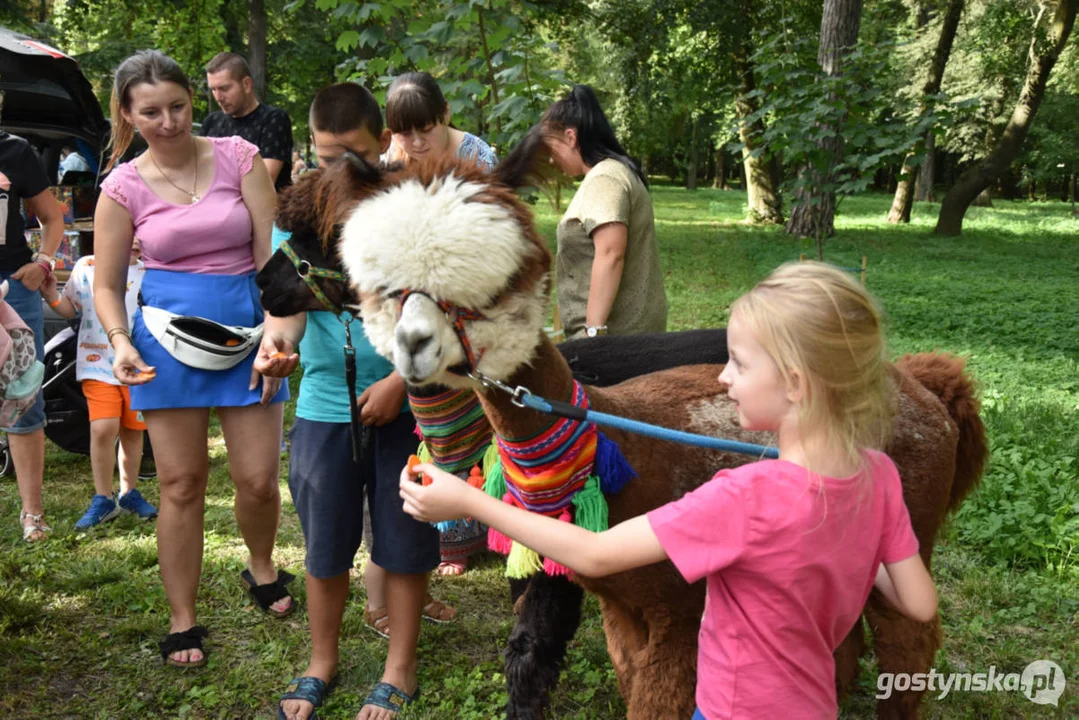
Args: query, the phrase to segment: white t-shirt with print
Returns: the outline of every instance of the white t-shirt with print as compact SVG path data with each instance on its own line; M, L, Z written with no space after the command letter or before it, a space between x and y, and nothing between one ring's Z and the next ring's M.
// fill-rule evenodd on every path
M95 380L116 385L120 384L113 374L114 353L108 340L106 330L102 328L95 311L93 301L94 259L92 255L83 257L76 263L64 288L64 296L70 300L82 316L78 334L78 346L76 360L76 379L80 381L87 379ZM137 307L137 299L145 272L145 265L140 261L133 265L129 265L125 301L128 317L128 328L132 323Z

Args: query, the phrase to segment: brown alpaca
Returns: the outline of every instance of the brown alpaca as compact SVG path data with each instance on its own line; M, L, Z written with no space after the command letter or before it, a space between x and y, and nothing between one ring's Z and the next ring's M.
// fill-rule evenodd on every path
M408 383L477 388L494 430L508 439L529 437L548 426L550 418L514 405L508 395L483 389L461 374L471 360L463 345L473 348L477 372L552 399L568 399L572 380L567 363L543 334L550 257L526 210L509 190L522 184L517 157L493 176L445 165L415 168L380 180L378 192L359 202L348 215L338 248L343 264L361 295L366 332L378 350L391 358ZM899 469L913 525L927 566L940 523L978 483L986 453L984 431L961 359L920 354L899 360L894 371L898 400L893 437L887 449ZM689 716L693 713L697 636L704 598L703 582L687 587L669 561L600 579L579 577L580 584L599 598L610 652L631 720ZM758 443L771 443L771 437L738 428L734 407L717 382L720 366L689 366L643 376L606 389L587 388L593 409L688 431ZM640 476L608 499L611 525L672 501L709 479L717 469L743 464L750 458L694 449L606 429ZM882 672L927 672L940 642L939 620L924 625L903 618L874 591L865 611ZM850 687L864 643L859 625L836 652L837 686L841 693ZM921 693L900 693L879 704L881 717L915 717ZM453 325L455 308L478 311L479 317Z

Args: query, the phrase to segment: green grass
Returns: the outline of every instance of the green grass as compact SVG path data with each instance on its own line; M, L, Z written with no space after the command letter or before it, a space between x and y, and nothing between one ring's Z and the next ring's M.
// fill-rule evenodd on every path
M1028 662L1044 658L1062 665L1070 682L1059 708L1034 705L1019 693L953 693L942 700L927 698L923 707L927 718L1076 717L1079 713L1079 444L1079 226L1063 204L998 203L994 209L971 209L962 238L944 239L931 235L937 205L918 205L909 228L884 224L889 198L869 196L847 200L840 209L837 238L827 241L825 259L850 267L869 257L868 285L885 306L894 353L944 349L966 356L983 392L993 458L980 490L968 500L937 545L934 568L940 593L945 640L934 667L939 672L1021 672ZM254 609L238 585L245 553L234 524L223 446L211 437L212 474L207 501L207 543L198 612L211 631L209 668L185 672L162 668L155 644L167 627L167 608L159 579L152 526L126 517L88 534L71 529L91 494L89 461L49 448L44 499L55 534L47 543L26 547L16 526L19 498L11 477L0 485L0 652L0 713L14 718L268 718L283 687L307 662L305 616L275 622ZM654 187L657 224L674 329L723 325L730 301L778 264L814 250L777 229L744 226L744 194ZM461 609L459 623L424 627L420 649L423 698L408 718L495 718L505 698L500 652L513 620L498 560L486 557L463 577L435 581L434 593ZM574 640L551 718L618 718L625 713L606 653L597 605L589 599L581 631ZM360 573L344 622L341 682L319 717L351 718L380 672L386 645L363 625ZM276 559L297 572L303 567L303 539L283 481L284 508ZM865 659L860 691L843 705L843 717L873 717L875 663ZM557 214L541 202L537 216L542 232L553 238ZM143 491L155 501L156 485L148 481Z

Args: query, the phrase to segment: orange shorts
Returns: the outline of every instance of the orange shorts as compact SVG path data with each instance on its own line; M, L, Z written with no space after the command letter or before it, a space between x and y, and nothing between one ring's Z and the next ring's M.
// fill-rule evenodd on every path
M120 418L121 427L137 430L145 430L146 426L138 412L131 409L131 401L129 387L121 385L114 385L100 381L92 380L82 380L82 386L83 392L88 404L90 422L100 419Z

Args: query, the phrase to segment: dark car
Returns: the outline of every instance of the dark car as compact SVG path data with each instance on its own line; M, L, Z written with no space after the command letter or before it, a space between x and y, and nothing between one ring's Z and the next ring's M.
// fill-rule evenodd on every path
M59 50L31 37L0 27L0 89L4 96L0 128L27 139L39 154L51 181L56 184L61 149L66 145L74 145L90 166L94 177L91 182L95 186L104 163L110 128L90 84L83 75L76 61Z
M70 171L64 174L63 183L79 191L73 198L74 214L88 219L92 213L107 157L110 128L91 86L74 59L46 43L0 26L0 91L3 95L0 129L27 139L40 158L51 184L57 185L61 150L72 145L91 167L89 174ZM45 338L47 345L45 394L46 402L46 436L60 447L71 452L89 453L89 423L85 401L75 374L75 334L65 327L73 324L59 317L45 305ZM140 477L152 476L154 472L152 449L146 441ZM0 437L0 477L12 469L5 438ZM79 230L81 253L92 252L92 230Z

